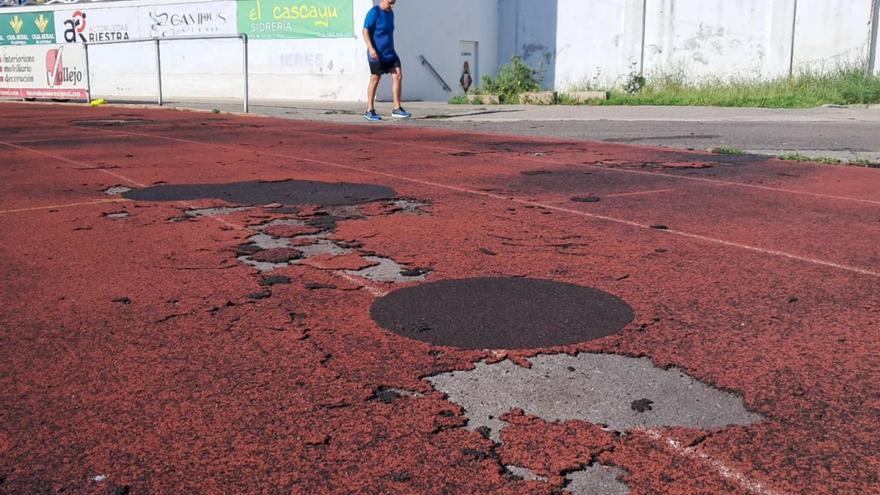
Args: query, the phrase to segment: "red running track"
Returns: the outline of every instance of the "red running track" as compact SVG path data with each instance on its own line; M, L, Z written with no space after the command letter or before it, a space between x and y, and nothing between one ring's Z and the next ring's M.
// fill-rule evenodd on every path
M0 493L551 493L564 485L564 473L592 461L619 466L631 493L880 494L880 339L880 171L759 159L725 162L725 157L602 143L474 134L394 126L339 125L175 111L4 103L0 108L0 277ZM271 297L254 299L260 277L252 267L235 261L235 249L254 233L252 226L279 216L271 207L177 222L184 209L218 205L212 200L164 203L130 201L103 193L109 187L285 179L381 184L429 204L423 215L400 215L380 205L365 206L366 219L340 222L333 238L360 243L360 254L378 253L409 267L432 267L429 279L523 275L580 284L615 294L635 308L636 320L615 336L578 345L508 353L517 363L539 353L591 351L650 357L660 367L676 365L699 380L741 395L747 408L767 419L759 423L707 432L682 428L635 430L620 439L586 422L555 424L513 413L501 449L464 426L463 411L422 379L435 373L471 368L476 360L504 358L496 352L433 347L385 332L369 318L369 306L390 286L341 275L338 269L361 258L277 269L294 283L271 287ZM549 478L547 483L517 480L502 473L505 464L521 465ZM423 393L389 402L370 400L381 386ZM129 125L83 126L84 119L121 119ZM570 200L591 195L602 198L595 204Z

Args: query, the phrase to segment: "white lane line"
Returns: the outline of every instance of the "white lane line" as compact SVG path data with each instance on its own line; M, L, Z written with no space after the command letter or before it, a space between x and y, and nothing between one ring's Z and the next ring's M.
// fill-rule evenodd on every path
M830 200L847 201L880 206L880 200L873 200L817 193L781 188L698 177L684 176L621 168L616 168L594 164L574 163L557 160L545 157L534 157L526 155L513 155L507 158L514 160L521 160L541 164L549 163L562 166L573 166L616 173L638 175L675 180L685 180L709 184L717 186L731 186L751 189L811 197ZM408 142L407 146L430 150L454 153L469 152L475 151L435 145ZM396 146L400 145L400 141L386 139L374 137L361 137L350 133L345 135L348 140L370 143L384 143ZM94 129L106 133L146 137L162 138L162 136L100 128ZM337 138L342 134L330 134L299 129L294 129L289 132L293 133L323 137ZM529 136L529 140L549 145L559 144L559 142L539 139L541 137ZM59 123L45 122L46 125L66 128L69 126ZM500 134L490 134L494 137L516 137L523 140L522 136L511 136ZM425 130L437 132L434 128L419 128ZM468 136L468 134L458 132L459 135ZM272 119L266 115L265 119Z
M659 194L663 193L672 192L676 191L676 189L663 189L659 190L641 191L625 193L617 193L605 194L601 196L607 198L621 197L625 197L643 195Z
M103 168L95 167L95 166L54 154L45 152L28 147L14 144L7 142L0 141L0 145L6 146L23 151L40 155L81 167L85 169L99 171L101 172L142 188L147 187L146 185L133 180L124 176Z
M39 138L41 139L36 139L14 140L9 142L10 144L23 145L39 144L49 142L54 142L59 140L59 138ZM65 141L87 141L96 139L94 135L86 135L84 136L67 137L61 138ZM117 136L109 136L107 137L117 137ZM118 136L119 138L124 136Z
M767 191L806 196L824 199L855 202L880 206L880 200L872 200L817 193L780 188L698 177L684 176L621 168L616 168L593 164L574 163L557 160L547 157L536 157L525 155L514 155L507 158L543 164L549 163L562 166L572 166L612 172L655 177L677 180L686 180L710 184L718 186L732 186ZM419 147L431 150L449 152L473 152L473 150L466 150L450 148L437 145L428 145L408 142L407 147ZM379 142L399 146L401 141L396 141L378 138L362 138L348 134L348 141ZM310 134L323 137L335 137L331 134L326 134L315 131L298 130L293 131L302 134ZM553 142L545 142L549 145L558 144ZM534 136L528 138L535 140Z
M685 447L678 440L655 429L637 428L633 430L645 433L650 438L676 454L702 463L721 477L737 485L741 488L755 495L784 495L784 493L769 487L763 482L756 480L729 466L722 461L712 457L696 447Z
M146 186L134 180L113 172L103 169L91 167L85 163L52 154L29 148L0 141L0 145L6 145L23 151L35 153L81 167L106 173L124 181L142 188ZM329 272L350 282L360 286L375 297L382 297L388 293L366 282L343 272L334 270ZM247 227L236 224L221 217L209 217L209 218L233 229L248 232L253 231ZM128 201L126 199L110 199L96 202L65 205L70 207L91 204ZM55 208L53 207L40 207L15 210L0 211L0 214L37 209ZM194 209L197 207L191 203L181 202L176 202L190 209ZM315 265L308 265L317 268L321 268Z
M6 214L54 209L67 208L81 206L115 203L129 202L130 200L121 198L119 199L108 199L85 202L72 203L64 204L33 207L13 209L0 210L0 214Z
M728 241L722 239L670 229L658 230L649 225L629 220L586 212L512 197L424 180L322 160L260 150L261 155L295 160L380 176L421 185L522 204L620 224L654 231L745 250L799 261L811 264L880 278L880 272L805 256ZM256 152L244 146L206 143L189 139L144 134L143 136L156 137L172 141L209 147L213 149L224 148L232 150ZM141 136L141 134L129 133L135 136Z

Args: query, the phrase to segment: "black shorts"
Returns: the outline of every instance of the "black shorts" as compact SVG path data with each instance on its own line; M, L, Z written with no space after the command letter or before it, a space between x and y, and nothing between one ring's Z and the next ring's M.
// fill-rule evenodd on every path
M386 74L392 72L396 68L401 68L401 63L398 57L393 59L373 61L374 60L369 60L371 74L376 75L381 75Z

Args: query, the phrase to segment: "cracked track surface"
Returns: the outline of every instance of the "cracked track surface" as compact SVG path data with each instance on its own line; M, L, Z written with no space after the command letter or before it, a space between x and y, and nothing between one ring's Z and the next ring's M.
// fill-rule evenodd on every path
M869 493L879 491L880 344L874 336L880 319L880 174L871 170L745 159L725 163L720 157L614 144L487 135L397 127L346 126L172 111L3 103L0 118L0 216L5 224L0 234L0 493L548 493L570 486L586 465L614 466L631 493ZM424 377L472 369L478 361L510 360L526 367L535 355L586 352L639 356L741 397L746 410L765 419L752 424L709 430L675 427L629 430L619 434L582 421L554 422L510 410L500 444L466 427L466 412L434 389ZM377 296L418 281L361 278L350 270L377 256L430 280L524 276L592 287L619 297L633 308L635 320L615 336L556 348L504 351L431 346L383 330L369 318L369 309ZM417 215L386 202L360 205L356 216L335 218L326 238L345 249L349 259L287 264L265 273L237 260L236 251L269 222L321 213L309 205L294 213L284 205L263 205L218 216L186 216L186 211L245 206L207 199L160 202L108 199L105 190L167 184L229 184L256 180L338 182L386 187L425 205ZM83 119L137 120L137 126L78 127ZM524 480L503 468L516 465L543 478Z

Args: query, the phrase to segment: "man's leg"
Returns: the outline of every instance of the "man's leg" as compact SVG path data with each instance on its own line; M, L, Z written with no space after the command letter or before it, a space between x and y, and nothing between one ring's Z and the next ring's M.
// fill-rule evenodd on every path
M393 109L397 109L401 107L402 81L402 67L395 67L391 73L392 77L392 87L393 105Z
M374 105L378 87L382 75L372 74L371 77L368 88L368 111L374 111Z
M412 115L401 107L402 83L402 69L396 66L392 73L393 83L393 109L391 115L395 118L410 118Z

